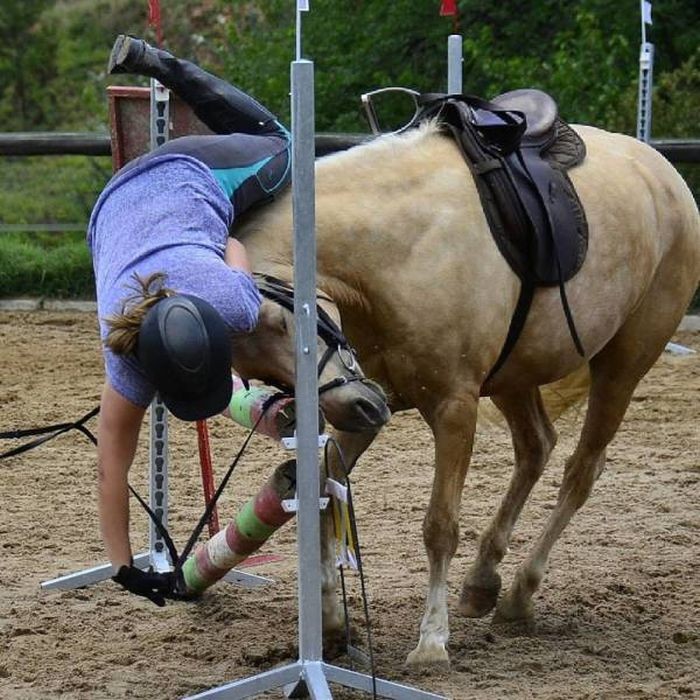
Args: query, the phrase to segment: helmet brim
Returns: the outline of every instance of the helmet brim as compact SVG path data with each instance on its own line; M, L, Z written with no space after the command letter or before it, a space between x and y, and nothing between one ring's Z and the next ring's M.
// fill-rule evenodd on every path
M231 399L233 388L232 376L229 372L209 391L202 396L193 399L191 398L185 400L172 397L162 393L160 395L168 410L177 418L184 421L192 421L203 420L223 412L227 407Z

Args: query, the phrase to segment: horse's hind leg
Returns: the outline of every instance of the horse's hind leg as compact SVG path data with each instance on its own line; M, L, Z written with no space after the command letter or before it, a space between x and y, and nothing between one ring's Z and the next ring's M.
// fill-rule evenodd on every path
M669 314L664 302L669 300L651 295L647 299L603 350L590 361L591 386L587 411L582 433L574 453L567 461L557 503L548 520L544 530L531 553L518 569L511 587L498 603L497 617L507 620L525 619L532 615L532 597L541 582L551 549L577 510L584 504L604 466L606 447L615 435L626 411L635 387L659 356L683 313L681 308L677 315Z
M540 392L536 386L527 391L491 397L506 418L511 431L515 456L514 471L507 491L495 516L480 538L477 558L465 577L459 606L460 612L470 617L480 617L488 613L496 604L502 581L496 569L506 552L513 528L530 493L542 473L556 442L556 434L544 408Z

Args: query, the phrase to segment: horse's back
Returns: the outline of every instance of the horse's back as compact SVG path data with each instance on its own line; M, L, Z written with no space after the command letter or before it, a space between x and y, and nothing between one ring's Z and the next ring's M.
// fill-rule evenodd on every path
M671 261L676 270L685 271L693 289L679 290L679 294L691 295L700 280L700 217L693 195L678 171L654 148L632 137L587 126L575 126L586 143L587 155L583 165L572 170L570 174L584 205L589 224L589 255L591 266L600 272L611 264L636 268L639 294L654 276L662 273L662 264Z
M694 198L684 179L667 159L651 146L628 135L606 131L595 127L574 124L575 130L583 137L587 150L586 160L581 168L572 170L571 175L578 189L597 189L596 197L591 199L607 198L607 193L620 190L624 192L627 206L641 214L647 214L648 227L660 238L669 242L679 237L686 238L690 249L700 249L700 218ZM579 169L583 177L578 176Z

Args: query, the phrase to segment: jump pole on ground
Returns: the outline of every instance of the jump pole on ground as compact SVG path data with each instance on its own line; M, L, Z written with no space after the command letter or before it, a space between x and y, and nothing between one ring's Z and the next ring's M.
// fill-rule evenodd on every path
M310 696L314 700L332 700L328 681L396 700L445 700L440 696L325 663L322 658L320 511L320 486L318 414L315 204L315 156L314 67L311 61L301 59L301 12L309 9L306 0L297 0L297 58L291 65L292 125L292 197L293 201L295 316L296 340L296 406L297 496L299 659L294 663L191 696L189 700L216 698L235 700L249 697L283 686L290 697Z

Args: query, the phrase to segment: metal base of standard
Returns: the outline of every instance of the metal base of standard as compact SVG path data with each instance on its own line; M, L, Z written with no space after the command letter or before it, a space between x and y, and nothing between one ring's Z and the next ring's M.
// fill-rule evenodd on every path
M70 590L80 588L107 580L112 577L112 568L111 563L94 567L46 581L40 584L42 590ZM272 579L247 573L233 569L223 579L238 586L250 588L263 586L274 582ZM144 552L134 556L134 566L141 568L146 568L150 565L151 557L150 552Z
M206 691L189 697L185 700L199 700L203 698L218 698L228 700L239 700L278 688L284 688L288 697L309 697L313 700L333 700L328 682L372 693L375 686L377 696L399 700L446 700L442 696L378 678L373 680L370 676L318 661L298 662Z

